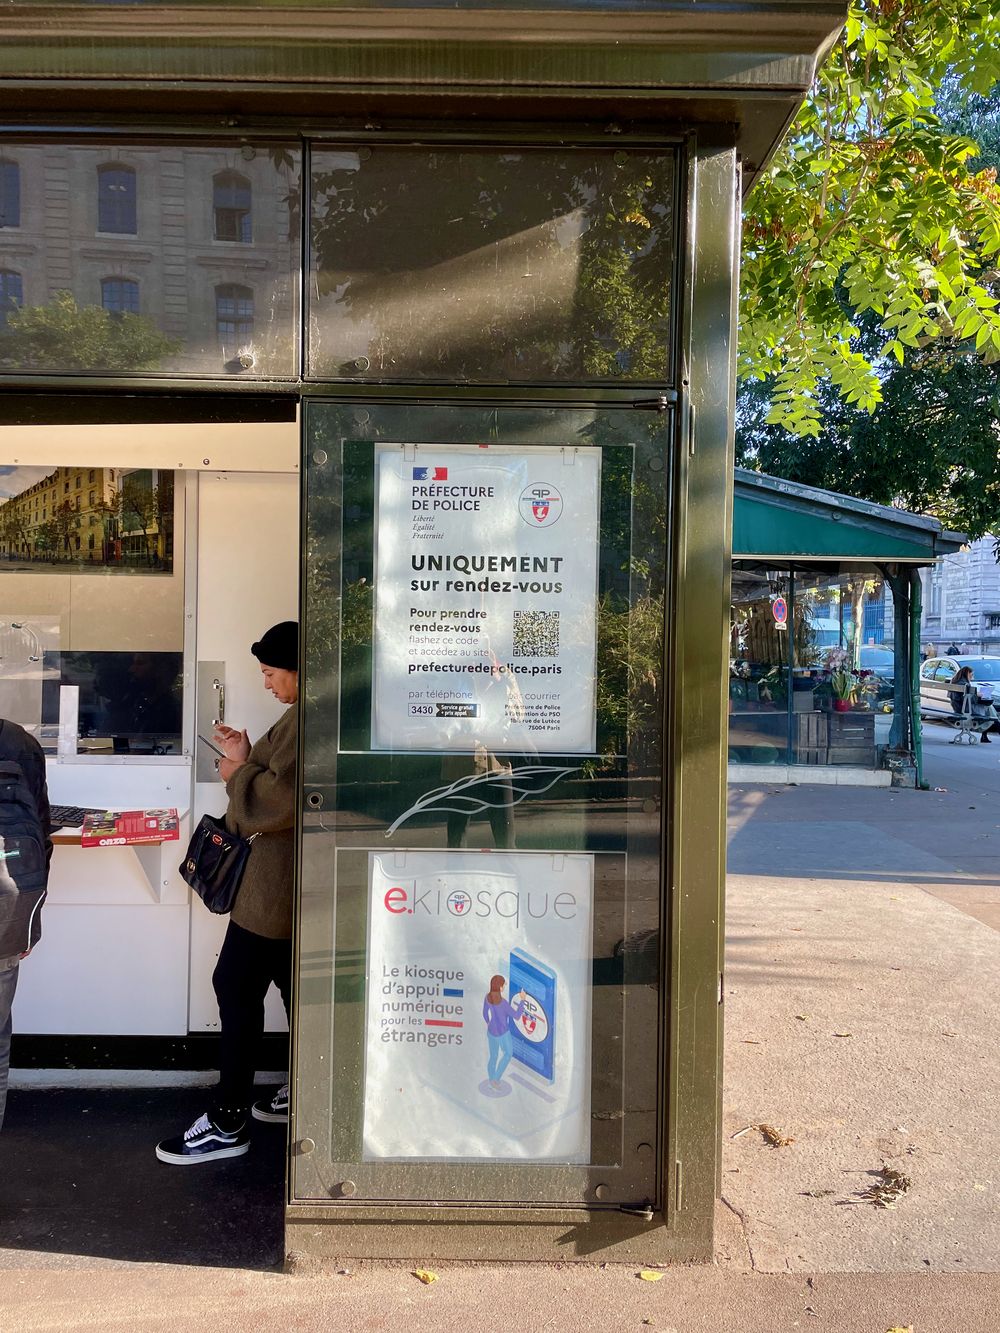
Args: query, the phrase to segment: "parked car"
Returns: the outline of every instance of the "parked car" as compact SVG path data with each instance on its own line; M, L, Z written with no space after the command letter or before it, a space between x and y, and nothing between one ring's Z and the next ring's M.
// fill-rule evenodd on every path
M893 649L880 645L862 645L860 651L860 670L873 673L877 681L876 700L880 704L894 699L895 660Z
M996 700L1000 703L1000 656L983 656L958 655L928 658L920 667L920 693L919 706L921 719L954 722L955 712L952 706L949 684L960 667L968 666L972 668L974 683L992 685Z

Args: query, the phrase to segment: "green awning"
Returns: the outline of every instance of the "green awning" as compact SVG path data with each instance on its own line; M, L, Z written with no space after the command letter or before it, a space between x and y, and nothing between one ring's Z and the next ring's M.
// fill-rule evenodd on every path
M736 469L733 532L733 559L757 557L846 560L902 561L928 564L944 553L958 550L967 540L964 534L945 530L937 519L740 469Z

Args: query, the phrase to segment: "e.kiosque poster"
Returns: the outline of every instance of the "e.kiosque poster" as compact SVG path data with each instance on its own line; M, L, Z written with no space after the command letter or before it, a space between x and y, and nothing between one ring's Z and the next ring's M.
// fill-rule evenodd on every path
M597 595L599 532L600 450L592 447L419 446L394 444L377 449L376 596L372 744L374 750L592 753L595 746Z
M369 853L369 917L363 1160L408 1159L586 1163L590 1162L593 854L482 853L437 851Z

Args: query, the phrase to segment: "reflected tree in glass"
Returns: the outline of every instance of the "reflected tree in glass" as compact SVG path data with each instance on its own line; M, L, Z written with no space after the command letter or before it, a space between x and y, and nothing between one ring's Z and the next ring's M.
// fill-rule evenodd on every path
M314 158L312 239L315 288L311 374L466 380L663 380L668 372L669 284L673 252L673 162L670 156L569 150L559 153L519 150L476 152L376 149L368 159L351 152L318 152Z

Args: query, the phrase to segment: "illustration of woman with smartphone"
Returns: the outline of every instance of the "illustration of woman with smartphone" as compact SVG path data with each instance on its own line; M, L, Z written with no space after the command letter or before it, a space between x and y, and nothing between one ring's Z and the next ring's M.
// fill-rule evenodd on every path
M490 982L490 988L484 999L483 1018L487 1026L489 1053L487 1068L488 1081L491 1088L498 1090L504 1087L501 1081L503 1075L513 1056L513 1037L511 1031L511 1023L518 1018L527 997L522 988L512 1005L503 995L506 979L501 975L494 975Z

